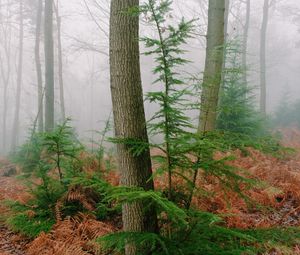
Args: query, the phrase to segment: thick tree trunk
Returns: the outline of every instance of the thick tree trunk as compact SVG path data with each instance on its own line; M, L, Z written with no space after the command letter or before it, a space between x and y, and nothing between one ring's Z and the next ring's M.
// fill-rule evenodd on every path
M61 18L59 14L58 3L55 7L55 11L57 24L57 40L58 46L57 44L58 50L58 69L59 83L60 99L60 103L61 117L62 121L65 121L65 111L64 92L64 88L63 73L63 69L62 50L61 31Z
M38 1L38 5L36 21L35 42L35 61L37 78L38 92L38 131L43 133L44 129L44 119L43 94L43 88L42 69L40 57L40 50L41 30L42 19L43 7L43 0L36 0Z
M141 82L139 48L139 18L125 13L128 9L139 5L139 0L112 0L111 5L110 28L110 58L111 88L115 129L115 135L119 138L128 138L137 139L146 143L148 142L144 109L142 87ZM119 144L117 146L119 168L121 172L121 184L125 186L134 187L141 187L147 190L154 189L154 185L151 179L152 173L150 155L150 151L146 150L140 156L133 156L127 145ZM147 231L152 232L157 230L156 214L152 211L145 212L145 207L142 202L134 202L136 203L124 204L122 213L124 231L137 232L142 232ZM126 247L126 255L138 254L133 244Z
M246 86L247 86L247 60L248 42L248 35L249 31L250 19L251 5L250 0L246 0L246 16L243 35L242 55L242 60L243 78L243 85Z
M269 0L264 0L263 15L263 17L261 29L261 33L260 54L260 110L263 115L266 115L266 41L268 24L269 14Z
M20 110L21 93L21 89L23 72L23 56L24 36L24 28L23 7L23 0L19 0L19 10L20 14L19 27L19 53L18 64L17 83L16 102L14 120L13 124L12 143L12 151L15 151L16 147L18 143L19 133Z
M52 130L54 126L54 61L53 38L53 0L45 0L45 17L44 26L45 60L45 127L46 131Z
M203 132L210 131L215 129L217 114L217 110L219 94L220 87L222 79L222 72L224 53L224 34L225 4L225 0L209 0L208 22L207 39L206 59L205 66L203 83L203 87L201 99L201 108L198 131Z

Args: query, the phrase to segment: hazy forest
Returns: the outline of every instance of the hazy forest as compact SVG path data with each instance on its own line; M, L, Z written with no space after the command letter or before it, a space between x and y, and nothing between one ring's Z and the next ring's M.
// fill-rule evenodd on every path
M0 0L0 255L262 255L300 255L300 0Z

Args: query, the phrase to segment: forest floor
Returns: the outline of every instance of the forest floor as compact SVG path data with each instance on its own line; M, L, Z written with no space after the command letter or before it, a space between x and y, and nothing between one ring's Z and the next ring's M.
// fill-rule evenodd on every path
M234 152L236 158L231 164L244 169L253 177L268 183L268 185L252 188L246 191L247 195L260 204L273 207L274 211L267 210L264 212L255 208L248 208L247 204L237 195L228 191L222 190L218 183L211 179L200 178L198 185L207 190L215 193L214 197L195 197L193 204L200 209L223 215L231 215L224 218L228 226L247 229L256 228L267 228L277 226L300 226L300 131L294 128L286 130L282 130L283 138L283 145L290 147L295 148L296 152L289 156L282 158L276 158L270 155L266 155L253 149L249 149L249 154L245 156L239 151ZM0 255L51 254L68 254L79 255L82 253L76 253L76 248L66 247L74 253L43 253L52 246L60 246L66 243L69 239L58 240L58 236L66 237L61 234L67 232L74 236L72 242L76 242L82 245L87 245L87 243L80 242L80 234L77 235L76 229L81 233L85 231L85 237L89 233L97 231L97 235L99 236L115 231L117 228L110 223L97 222L93 219L83 217L81 222L67 220L55 225L54 229L49 235L43 234L34 241L30 241L24 237L9 230L4 224L7 208L2 203L0 206ZM29 197L25 187L17 177L13 176L5 176L11 167L10 163L4 159L0 160L0 201L11 200L17 200L24 203ZM274 255L286 255L274 247L270 252L265 254ZM295 246L292 254L300 254L300 246ZM37 245L40 249L36 250ZM160 185L160 181L156 184Z
M0 213L1 217L0 222L0 255L25 255L26 246L30 240L20 235L15 233L7 228L4 223L5 217L7 210L2 204L0 207ZM0 169L0 201L11 200L15 200L24 201L28 195L24 192L25 188L21 183L21 182L14 177L2 176L5 174L7 167ZM7 161L6 167L9 166Z

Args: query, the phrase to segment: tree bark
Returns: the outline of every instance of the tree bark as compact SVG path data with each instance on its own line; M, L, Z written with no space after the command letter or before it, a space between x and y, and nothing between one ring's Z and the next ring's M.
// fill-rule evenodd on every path
M222 70L225 70L226 68L227 58L227 54L228 30L229 14L230 4L230 0L225 0L225 4L224 19L224 42L223 59ZM223 71L221 75L221 85L219 93L219 95L221 95L221 94L226 82L225 77L225 72ZM219 96L218 101L218 105L220 101L220 96Z
M129 9L139 5L139 0L111 0L110 28L110 60L111 88L115 130L115 136L118 138L126 138L137 139L148 144L148 139L146 127L140 69L139 43L138 39L139 35L139 20L138 16L131 16L125 12ZM151 166L150 153L149 148L138 156L133 156L128 147L123 144L117 144L118 162L119 168L121 172L121 184L125 186L134 187L141 187L146 190L151 190L155 188L151 178L152 174ZM157 231L157 224L156 215L154 210L145 211L145 206L141 201L123 205L122 215L124 231L137 232L153 232ZM138 254L135 246L131 244L126 246L126 254L131 255Z
M14 152L18 143L19 133L20 112L21 91L22 82L23 70L23 56L24 36L24 27L23 6L23 0L19 0L19 10L20 14L19 27L19 51L18 64L17 83L16 102L14 120L13 124L12 143L12 151Z
M57 44L58 50L58 70L59 82L60 100L60 104L61 116L62 122L64 122L66 117L65 116L65 109L64 92L64 88L63 71L63 67L62 50L61 31L61 18L59 14L58 3L57 4L55 7L55 12L57 24L57 40L58 46Z
M43 7L43 0L37 0L38 2L38 6L36 20L35 42L35 61L37 78L38 92L38 131L43 133L44 129L44 119L43 94L43 88L42 69L40 55L40 50L41 30L42 19Z
M230 0L225 0L225 4L224 19L224 40L225 44L227 42L228 32L228 27L230 6Z
M246 0L246 16L243 35L242 55L242 60L243 78L243 85L247 87L248 82L247 79L247 60L248 42L248 38L250 21L251 5L250 0Z
M7 152L7 120L8 102L7 97L8 99L8 89L10 81L11 71L11 62L12 54L11 50L12 32L11 19L10 21L11 16L11 12L8 5L7 6L7 11L6 9L7 15L7 17L5 17L5 21L2 16L0 17L2 22L3 23L1 23L3 35L2 33L3 40L1 42L4 51L3 56L0 51L0 58L1 76L3 84L3 106L2 127L2 152L5 153ZM2 4L0 7L2 8Z
M224 30L225 8L225 0L209 0L208 20L207 41L206 58L203 82L203 88L201 98L201 108L198 131L201 132L211 131L215 129L217 114L217 110L219 94L220 87L222 79L222 71L224 55Z
M54 126L54 66L53 31L53 0L45 0L45 16L44 31L45 65L45 131L51 131Z
M261 29L261 33L260 54L260 110L263 115L266 115L266 64L266 41L268 24L269 14L269 0L264 0L263 15L263 17Z

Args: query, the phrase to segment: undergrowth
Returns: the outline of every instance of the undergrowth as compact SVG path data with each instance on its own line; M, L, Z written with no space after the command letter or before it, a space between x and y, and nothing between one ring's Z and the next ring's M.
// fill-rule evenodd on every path
M192 202L196 192L201 191L197 184L200 177L207 176L215 178L225 190L233 191L249 203L250 199L244 194L244 190L256 187L257 181L250 178L243 170L228 164L234 157L228 154L218 159L214 158L216 153L239 149L246 154L249 147L277 156L282 156L290 151L280 145L278 138L269 132L264 122L254 108L250 89L241 83L241 72L237 61L239 52L232 48L228 59L232 56L231 66L226 74L220 102L218 121L218 130L205 133L197 133L187 113L196 106L189 103L195 92L177 70L190 62L182 57L185 52L183 46L191 36L193 31L193 22L182 19L176 27L167 23L172 2L168 0L149 0L138 10L131 10L134 15L142 13L151 24L155 26L158 34L155 38L141 38L147 49L146 55L153 55L157 65L152 72L158 77L155 82L163 86L163 91L159 90L147 94L147 100L161 106L148 123L148 129L151 136L163 136L160 142L148 144L133 139L109 139L115 143L122 143L127 145L133 155L139 155L150 146L160 152L152 157L158 166L152 178L159 178L166 176L167 182L161 190L151 191L125 187L115 187L106 181L104 172L112 165L104 165L104 140L111 126L108 119L103 132L97 132L100 136L96 152L91 156L78 140L68 121L58 126L51 132L31 134L27 142L12 156L12 160L22 168L22 177L27 186L32 198L25 204L13 201L6 202L12 212L6 222L14 231L18 231L32 238L36 237L42 232L49 232L55 223L61 222L68 217L76 217L80 212L92 215L98 220L120 223L122 205L142 200L150 207L156 209L160 228L160 233L129 233L120 231L103 237L97 240L108 254L123 252L127 243L135 243L140 255L144 255L145 248L154 255L172 254L193 255L236 255L257 254L277 245L296 245L300 238L300 232L297 228L283 229L247 230L229 229L221 217L195 209ZM93 161L97 162L92 171L84 171ZM176 180L183 186L177 185Z
M16 154L13 155L12 160L21 166L23 172L20 177L26 184L30 193L31 197L25 205L18 202L8 201L7 204L11 209L12 213L6 222L13 230L18 231L30 237L35 237L41 232L48 232L55 222L59 221L68 216L73 216L80 212L94 212L99 219L107 218L109 205L101 203L105 195L105 190L108 190L110 186L107 182L103 180L99 173L94 176L89 176L84 174L82 169L84 160L81 159L81 154L84 153L84 148L77 139L67 120L63 125L58 125L53 131L44 133L36 133L31 135L27 143L20 147Z

